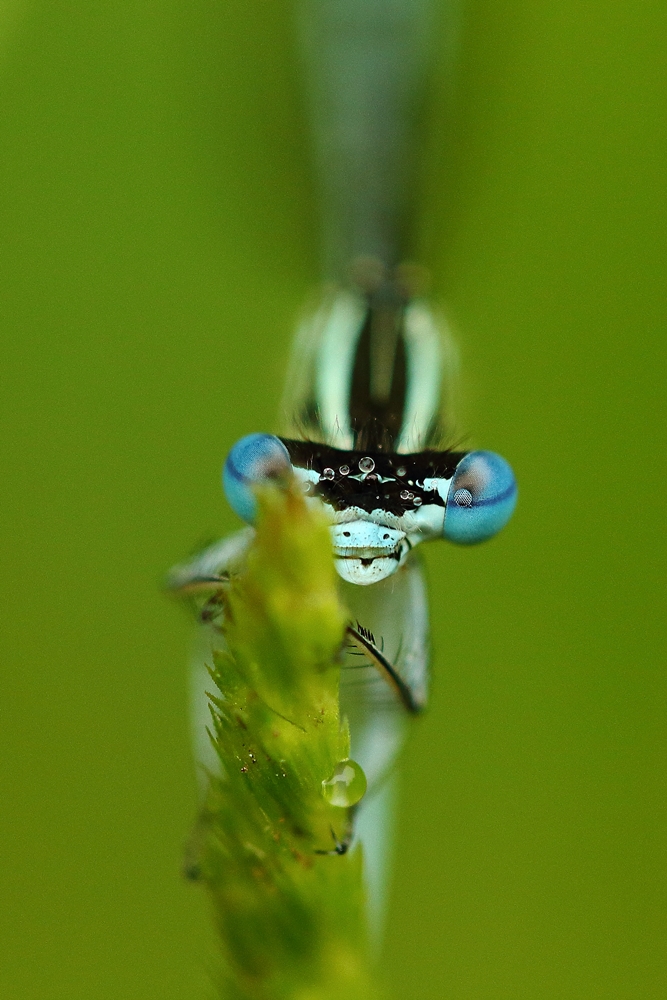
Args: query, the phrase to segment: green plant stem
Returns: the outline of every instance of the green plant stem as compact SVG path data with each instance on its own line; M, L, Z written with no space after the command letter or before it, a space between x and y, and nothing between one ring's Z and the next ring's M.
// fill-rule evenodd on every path
M244 569L225 592L223 634L210 672L219 693L211 697L212 736L221 772L213 776L197 830L199 875L211 894L225 962L221 994L226 1000L365 1000L374 994L368 972L361 850L340 853L350 836L353 809L331 805L323 795L322 784L349 755L349 734L338 710L339 658L346 618L338 596L328 528L309 510L296 488L262 490L256 536Z

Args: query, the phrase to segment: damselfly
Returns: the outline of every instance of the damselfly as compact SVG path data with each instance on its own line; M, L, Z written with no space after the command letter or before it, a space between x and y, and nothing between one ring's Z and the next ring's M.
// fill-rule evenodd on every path
M425 585L417 547L421 541L444 539L466 546L490 538L508 521L516 503L516 483L505 459L486 451L467 452L446 447L449 433L441 398L443 384L447 387L455 354L448 333L418 289L420 272L403 264L412 179L410 166L415 145L415 111L428 62L430 12L426 0L309 0L300 7L299 23L310 90L312 128L323 221L323 271L329 282L319 304L297 331L284 400L285 427L282 436L253 432L233 446L223 468L226 498L241 519L252 525L256 508L254 486L290 471L301 483L308 502L324 511L329 520L334 558L350 620L341 684L341 710L350 720L353 758L364 768L370 789L380 788L401 743L404 717L425 707L428 694L429 620ZM174 588L215 590L216 583L241 565L254 532L248 528L210 547L171 575ZM207 758L202 711L199 718L201 757Z

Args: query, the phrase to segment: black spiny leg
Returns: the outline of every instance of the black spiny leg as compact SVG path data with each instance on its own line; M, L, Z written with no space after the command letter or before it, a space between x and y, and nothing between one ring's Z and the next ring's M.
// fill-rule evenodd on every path
M422 701L416 698L411 688L402 678L395 667L378 647L372 634L357 623L356 627L349 623L345 631L352 641L391 686L394 690L405 708L411 714L419 714L425 707Z

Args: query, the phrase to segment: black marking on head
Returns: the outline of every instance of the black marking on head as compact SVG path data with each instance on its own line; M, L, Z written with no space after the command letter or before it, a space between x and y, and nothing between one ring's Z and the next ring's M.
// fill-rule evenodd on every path
M319 497L339 512L353 506L370 513L378 508L400 517L409 510L417 509L414 499L418 497L422 504L444 506L445 502L436 491L427 491L422 487L426 478L451 478L458 464L466 453L462 452L429 450L412 454L360 451L345 451L314 442L281 439L287 448L293 467L316 471L320 476L325 468L333 468L334 479L323 479L310 485L309 495ZM359 460L367 456L374 460L374 470L366 475L359 472ZM340 474L339 469L343 466L349 467L349 474ZM402 474L399 478L397 473L400 468Z

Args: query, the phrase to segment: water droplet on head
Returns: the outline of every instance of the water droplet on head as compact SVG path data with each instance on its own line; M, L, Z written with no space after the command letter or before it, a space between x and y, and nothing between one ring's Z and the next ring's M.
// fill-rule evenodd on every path
M402 500L409 500L413 498L413 494L410 491L406 490L402 490L399 495Z
M471 492L466 489L459 489L455 491L453 499L456 504L461 507L471 507L473 503L473 498Z
M363 457L358 461L358 466L361 472L365 473L369 473L373 471L375 467L375 463L373 459L369 457Z
M413 505L418 506L422 505L422 500L419 496L415 496L413 500Z
M341 465L339 469L339 473L344 476L345 476L349 474L350 470L349 466L345 465Z
M320 479L333 480L335 476L335 473L333 469L329 467L326 467L321 474Z
M337 763L331 778L322 782L322 793L325 799L333 806L348 808L358 803L366 792L367 784L365 775L361 767L353 759L346 759Z
M396 475L399 477L403 477L405 476L407 471L406 468L401 466L396 471Z

